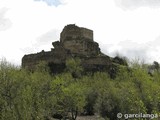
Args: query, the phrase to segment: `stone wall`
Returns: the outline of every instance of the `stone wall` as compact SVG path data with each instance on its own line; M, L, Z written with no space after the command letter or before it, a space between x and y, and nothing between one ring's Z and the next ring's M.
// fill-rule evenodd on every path
M79 27L74 24L69 25L65 26L63 30L60 35L60 42L62 43L66 41L75 40L79 39L79 40L83 38L83 39L87 39L93 41L93 31L88 29Z
M71 58L78 57L81 59L82 63L82 65L86 71L102 71L104 70L113 72L113 70L109 68L113 68L113 64L111 63L115 62L109 57L108 56L101 53L98 43L93 41L93 31L85 28L79 27L73 24L71 25L66 25L60 35L60 41L56 41L52 43L53 47L50 52L49 50L48 52L42 51L38 53L26 55L22 58L22 66L23 68L27 68L33 70L35 69L37 64L42 61L45 61L48 65L50 68L52 72L56 73L62 72L65 68L65 64L67 59Z
M22 59L22 67L25 68L31 69L35 69L35 66L41 62L41 61L45 61L47 63L62 64L62 63L64 64L66 60L66 59L70 57L70 54L66 53L69 52L63 49L54 49L51 51L46 52L44 51L34 54L24 55Z
M98 43L85 40L72 40L70 41L65 41L63 45L64 48L68 50L72 53L74 54L78 54L88 56L94 56L99 54L100 52L99 46Z
M70 52L74 54L78 54L88 56L92 56L97 55L101 52L100 51L98 43L94 42L93 37L93 31L86 28L79 27L73 24L72 25L68 25L64 27L63 31L61 33L60 42L65 49L70 50Z
M93 41L93 31L86 28L81 28L81 36L85 38L86 39Z

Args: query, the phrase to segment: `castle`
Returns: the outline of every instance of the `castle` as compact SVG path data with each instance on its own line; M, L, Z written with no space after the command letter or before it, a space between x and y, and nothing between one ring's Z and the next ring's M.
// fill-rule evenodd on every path
M111 72L111 68L113 68L113 64L120 61L117 61L117 59L113 59L110 57L101 53L99 46L99 44L93 40L93 31L86 28L76 26L75 24L70 24L66 26L65 26L60 35L60 41L56 41L52 43L52 44L54 48L51 49L51 51L46 52L42 50L41 52L34 54L24 55L24 57L22 59L22 67L34 70L37 64L41 61L45 61L48 65L53 73L57 73L62 72L65 68L67 58L68 59L77 57L81 59L83 68L87 71L102 71L106 70Z

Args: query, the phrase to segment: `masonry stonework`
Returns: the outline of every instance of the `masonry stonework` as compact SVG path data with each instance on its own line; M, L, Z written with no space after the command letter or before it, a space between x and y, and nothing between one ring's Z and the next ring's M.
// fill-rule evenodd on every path
M109 71L111 68L111 67L113 64L112 58L111 58L108 56L101 53L99 46L99 44L93 40L93 31L86 28L79 27L74 24L70 24L70 25L65 26L60 35L60 41L56 41L52 43L52 44L54 48L50 49L52 50L47 52L43 51L39 52L40 53L25 55L22 59L22 66L23 68L27 68L33 70L34 70L37 64L42 61L45 61L49 66L54 73L58 72L62 72L65 68L65 64L67 59L71 58L78 57L80 58L82 62L82 66L83 66L85 70L92 71L101 71L105 70Z

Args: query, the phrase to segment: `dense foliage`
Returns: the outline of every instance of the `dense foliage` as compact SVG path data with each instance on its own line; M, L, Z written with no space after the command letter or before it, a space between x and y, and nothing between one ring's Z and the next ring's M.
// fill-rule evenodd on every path
M22 69L16 67L10 64L4 60L1 61L0 66L0 120L45 120L49 119L53 117L66 118L73 120L75 120L78 114L89 115L97 114L102 117L106 119L115 120L117 119L117 113L158 113L160 110L160 75L158 63L155 62L156 68L152 74L153 75L148 74L146 65L139 64L137 63L131 64L129 68L122 66L119 67L119 71L117 74L115 79L111 79L107 73L103 72L99 72L92 74L84 75L80 75L83 70L79 65L79 61L77 62L73 60L67 61L67 68L64 73L55 75L51 75L48 68L46 68L45 63L38 64L36 71L32 72Z

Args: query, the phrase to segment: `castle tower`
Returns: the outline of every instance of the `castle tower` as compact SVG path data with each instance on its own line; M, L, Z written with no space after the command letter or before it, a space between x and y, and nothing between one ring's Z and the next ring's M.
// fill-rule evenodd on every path
M89 29L76 26L75 24L72 24L65 26L63 30L60 35L60 42L64 43L65 41L76 40L80 40L84 39L88 40L93 41L93 31Z
M89 56L94 56L99 54L100 52L99 46L98 43L94 42L93 39L93 31L89 29L76 26L75 24L71 24L66 26L65 26L60 35L60 42L64 48L68 50L73 54Z

